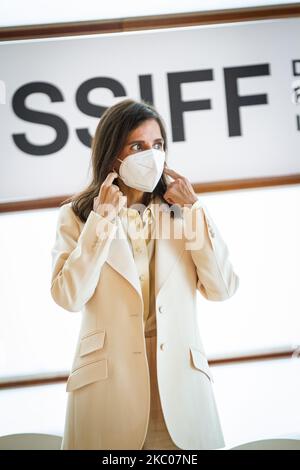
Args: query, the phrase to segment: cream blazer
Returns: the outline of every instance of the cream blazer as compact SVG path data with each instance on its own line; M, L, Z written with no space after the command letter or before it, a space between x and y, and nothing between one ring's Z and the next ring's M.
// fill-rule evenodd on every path
M92 210L83 224L71 208L71 202L60 207L52 256L51 296L58 305L70 312L82 312L80 331L74 352L74 356L66 386L67 402L64 431L61 449L101 450L128 449L142 449L147 430L150 406L150 384L143 323L143 301L140 283L135 263L120 218L113 223ZM170 435L176 446L182 449L212 449L224 447L225 443L214 394L212 375L200 335L197 319L197 290L208 300L223 301L231 297L238 289L239 279L230 262L228 249L205 205L201 204L193 213L197 224L196 234L205 237L202 246L187 250L186 237L178 235L187 224L185 214L171 219L168 205L161 202L156 205L156 219L160 223L156 228L155 287L157 330L157 369L159 390L165 422Z

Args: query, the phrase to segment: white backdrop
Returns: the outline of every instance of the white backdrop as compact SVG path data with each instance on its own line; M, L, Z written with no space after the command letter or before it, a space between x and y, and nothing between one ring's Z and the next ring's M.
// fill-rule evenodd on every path
M191 182L215 181L229 179L293 174L300 173L300 132L297 128L297 116L300 112L300 105L293 100L293 87L300 78L300 18L285 19L135 32L7 42L0 43L1 82L0 129L0 202L34 199L72 193L84 187L89 180L88 167L90 158L89 137L93 135L103 110L126 97L137 99L153 97L153 103L166 122L169 141L169 166L187 176Z

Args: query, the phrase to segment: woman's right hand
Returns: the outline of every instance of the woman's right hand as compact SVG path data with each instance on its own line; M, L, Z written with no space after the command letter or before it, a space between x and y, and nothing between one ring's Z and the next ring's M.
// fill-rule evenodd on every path
M109 173L103 182L100 188L99 193L94 199L93 206L93 210L97 213L104 217L106 217L110 220L114 219L125 204L127 199L119 189L117 185L113 184L113 180L119 175L114 171Z

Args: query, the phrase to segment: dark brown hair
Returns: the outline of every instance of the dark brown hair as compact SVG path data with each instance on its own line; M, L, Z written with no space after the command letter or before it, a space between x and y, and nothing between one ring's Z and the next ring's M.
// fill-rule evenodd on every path
M80 192L63 201L61 205L70 202L74 213L79 217L82 222L86 222L89 214L93 207L93 200L99 194L100 187L107 176L109 172L113 171L114 165L126 141L128 134L148 119L155 119L159 125L164 142L164 150L167 156L168 147L166 131L164 122L162 118L156 110L153 105L145 101L138 101L131 99L125 99L106 109L102 115L97 126L95 134L92 140L92 154L91 158L92 170L92 180L88 186ZM172 205L162 198L167 189L167 183L164 173L152 193L145 192L143 197L142 204L148 205L155 196L159 196L165 204ZM172 209L169 214L174 217ZM118 184L116 179L113 184Z

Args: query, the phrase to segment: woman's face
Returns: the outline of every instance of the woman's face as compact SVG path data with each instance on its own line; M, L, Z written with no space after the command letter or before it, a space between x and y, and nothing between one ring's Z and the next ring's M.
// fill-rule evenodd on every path
M161 133L159 125L155 119L150 119L143 122L140 126L129 133L126 140L125 144L118 158L121 160L130 155L136 154L138 152L150 149L157 149L163 151L164 149L164 142ZM116 159L114 166L118 172L121 162Z

